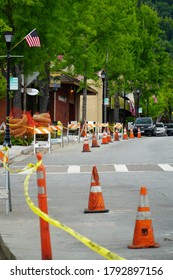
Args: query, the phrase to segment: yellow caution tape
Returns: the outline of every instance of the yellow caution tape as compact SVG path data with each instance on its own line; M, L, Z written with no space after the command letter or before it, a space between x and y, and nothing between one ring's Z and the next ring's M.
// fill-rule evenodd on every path
M35 165L32 163L28 163L27 166L22 169L13 169L9 168L9 167L4 161L3 166L11 173L21 173L27 170L32 169L33 169Z
M13 173L20 173L30 169L33 169L35 166L36 165L32 163L28 163L27 166L22 169L13 169L9 168L9 166L7 162L7 159L9 147L4 147L2 150L6 151L4 155L3 166L5 168L10 172Z
M29 196L28 191L28 186L30 177L33 173L33 172L37 170L37 167L42 163L38 162L32 170L26 177L24 183L24 192L27 204L33 212L41 218L43 219L54 226L55 226L61 229L71 235L75 238L77 239L86 246L90 248L92 250L99 254L105 258L109 260L123 260L125 259L121 257L105 248L94 242L83 236L69 227L50 217L50 216L43 212L37 207L34 204Z

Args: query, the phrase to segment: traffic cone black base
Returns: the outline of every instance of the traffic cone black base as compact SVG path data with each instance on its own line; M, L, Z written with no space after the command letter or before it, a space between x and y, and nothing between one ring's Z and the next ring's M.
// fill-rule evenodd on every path
M84 213L108 213L109 211L109 209L99 210L94 210L84 209Z

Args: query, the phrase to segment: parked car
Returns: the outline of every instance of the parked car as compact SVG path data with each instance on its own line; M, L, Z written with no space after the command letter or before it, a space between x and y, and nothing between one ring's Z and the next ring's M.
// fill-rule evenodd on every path
M166 136L167 135L166 128L163 123L164 122L157 122L156 125L156 136Z
M166 132L168 136L173 136L173 123L164 123L165 129L166 127Z
M140 117L136 119L134 123L133 130L134 136L137 136L138 132L138 128L140 128L140 130L141 134L145 135L154 136L156 135L156 127L151 117Z

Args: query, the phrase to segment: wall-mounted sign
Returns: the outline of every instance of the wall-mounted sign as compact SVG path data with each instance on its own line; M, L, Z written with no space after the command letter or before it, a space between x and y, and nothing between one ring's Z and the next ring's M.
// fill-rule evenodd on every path
M36 89L34 88L27 88L26 91L28 95L34 96L38 94L40 92Z
M67 102L67 98L66 97L58 96L58 100L65 103Z
M29 95L34 96L38 94L39 92L37 89L33 88L26 88L26 93ZM24 88L23 89L22 87L21 92L24 93Z
M18 90L18 78L16 77L10 77L10 90Z

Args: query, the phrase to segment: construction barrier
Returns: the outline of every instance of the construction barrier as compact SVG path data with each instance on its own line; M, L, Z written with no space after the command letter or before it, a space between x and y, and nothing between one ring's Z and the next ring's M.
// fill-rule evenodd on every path
M97 123L97 128L98 134L97 132L99 139L102 138L104 130L106 133L107 129L107 128L109 124L107 123Z
M80 123L79 123L76 121L72 121L68 123L67 130L67 141L69 144L70 140L70 139L77 140L79 143L80 141Z
M62 148L64 146L63 133L63 127L62 123L58 121L57 125L51 125L49 126L51 133L54 133L54 138L51 138L51 143L60 143Z
M91 134L92 136L93 132L97 135L98 135L98 127L95 121L87 121L87 130L89 133L90 136Z
M50 127L37 127L39 128L34 127L34 143L33 141L34 147L34 154L35 154L37 149L48 149L50 154L51 150L51 131ZM37 137L39 135L47 135L47 140L43 141L44 140L38 140Z

